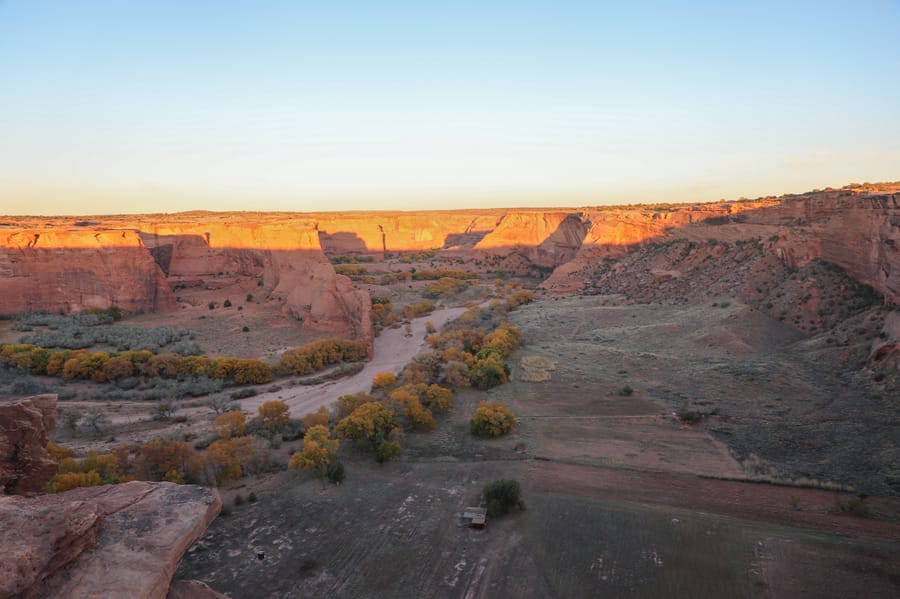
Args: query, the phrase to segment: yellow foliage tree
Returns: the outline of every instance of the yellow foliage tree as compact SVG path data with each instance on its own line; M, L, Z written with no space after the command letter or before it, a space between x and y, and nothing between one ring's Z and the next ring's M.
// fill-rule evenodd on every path
M193 448L189 442L160 439L156 439L145 444L137 450L134 464L138 479L144 480L163 480L171 470L187 475L189 462L194 452Z
M374 376L372 383L372 389L382 389L387 390L396 386L397 382L397 378L395 374L390 372L379 372Z
M335 430L340 436L355 441L360 447L374 452L377 461L382 462L397 454L400 448L399 444L395 439L398 430L395 421L394 414L388 407L376 402L370 402L361 405L351 414L339 422Z
M58 445L50 440L47 444L46 448L52 460L59 463L66 458L74 458L74 450L68 447Z
M92 470L88 472L71 472L57 475L47 486L47 490L52 493L68 491L74 488L83 487L97 486L105 484L98 472Z
M303 421L304 429L308 431L315 426L323 426L327 428L329 420L329 414L326 408L322 407L316 413L309 413L304 416Z
M363 392L357 392L359 393L340 396L337 400L337 418L341 419L346 417L353 413L360 405L376 401L375 397Z
M510 410L504 405L497 402L482 402L472 415L470 422L470 430L474 435L495 437L509 432L517 426L516 419Z
M259 417L261 422L265 428L272 432L278 432L285 428L290 422L290 412L288 407L282 400L269 400L260 405L258 409Z
M323 482L328 469L339 447L339 441L331 438L330 432L326 426L320 425L315 425L308 429L304 438L303 448L292 455L288 466L293 469L308 469L313 471Z
M222 439L229 439L233 437L241 436L244 434L246 421L244 413L239 410L231 410L216 417L213 422L213 432Z
M243 473L243 469L256 459L256 454L259 449L250 435L223 440L217 440L210 445L207 451L207 458L210 467L214 468L216 483L221 484L240 477Z

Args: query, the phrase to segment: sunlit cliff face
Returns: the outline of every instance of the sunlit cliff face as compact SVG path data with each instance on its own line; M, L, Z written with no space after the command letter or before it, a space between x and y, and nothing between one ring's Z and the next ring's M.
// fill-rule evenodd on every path
M547 287L577 293L580 269L593 261L621 256L646 243L674 239L733 241L754 238L766 241L768 249L792 267L820 258L839 265L854 277L880 291L891 304L900 301L900 284L896 275L900 268L900 194L893 183L868 189L852 188L759 200L698 205L664 204L614 208L597 207L574 210L498 209L398 213L384 212L303 214L289 213L184 213L172 215L101 217L97 221L83 222L59 218L20 218L0 226L0 290L7 313L39 309L74 311L114 304L126 310L162 310L174 308L170 278L230 272L262 279L267 287L327 315L330 310L314 297L317 286L329 289L335 275L325 255L401 252L442 249L455 252L455 259L483 261L483 268L528 269L534 267L550 277Z

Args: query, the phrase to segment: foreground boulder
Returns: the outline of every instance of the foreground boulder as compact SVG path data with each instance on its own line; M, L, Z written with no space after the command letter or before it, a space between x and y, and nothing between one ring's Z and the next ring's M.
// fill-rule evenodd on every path
M219 512L222 503L216 490L197 486L158 482L135 482L76 489L64 493L33 496L0 494L0 599L49 597L86 598L91 597L164 599L169 592L172 577L184 552L206 529ZM3 493L38 493L58 470L46 451L48 435L57 423L56 395L41 395L0 405L0 481ZM188 582L176 584L175 597L199 599L221 597L202 583Z
M0 490L7 494L17 494L41 492L57 472L57 465L50 457L46 450L49 434L55 427L58 421L57 410L57 397L54 393L27 398L7 404L0 405Z
M197 486L135 481L123 484L77 489L64 493L29 498L16 496L0 497L0 545L3 555L0 561L0 597L45 597L166 598L177 565L186 549L204 532L222 507L217 491Z

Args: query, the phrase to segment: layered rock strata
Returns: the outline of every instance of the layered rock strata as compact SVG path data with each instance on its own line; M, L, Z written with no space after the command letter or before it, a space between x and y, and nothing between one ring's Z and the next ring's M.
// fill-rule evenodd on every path
M85 229L65 230L44 228L0 231L0 314L9 315L28 311L79 312L92 308L107 309L114 306L128 312L169 310L176 307L175 299L163 275L137 233L131 231L91 230Z

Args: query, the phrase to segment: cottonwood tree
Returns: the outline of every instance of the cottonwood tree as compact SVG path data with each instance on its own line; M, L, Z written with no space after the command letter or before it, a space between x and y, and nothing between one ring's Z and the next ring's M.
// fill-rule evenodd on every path
M470 430L472 434L479 436L485 436L496 437L507 433L517 426L516 420L512 412L505 406L498 402L482 402L472 415L470 422Z
M228 439L244 435L246 424L246 420L242 411L238 410L232 410L220 415L213 420L213 432L223 439Z
M331 438L330 430L324 425L315 425L308 429L304 438L303 448L292 455L288 466L293 469L311 469L322 482L323 488L325 478L329 471L329 467L333 462L339 446L339 440Z
M273 433L277 433L286 427L290 422L290 412L288 407L283 401L277 400L271 400L265 402L258 407L259 418L264 428Z
M400 446L396 439L399 432L393 412L387 407L377 402L369 402L359 406L348 416L339 422L335 430L340 436L352 440L363 449L373 452L378 462L384 462L399 453Z
M329 414L327 409L323 405L316 413L308 413L304 416L303 421L304 429L308 431L315 426L320 425L327 428L329 420Z

